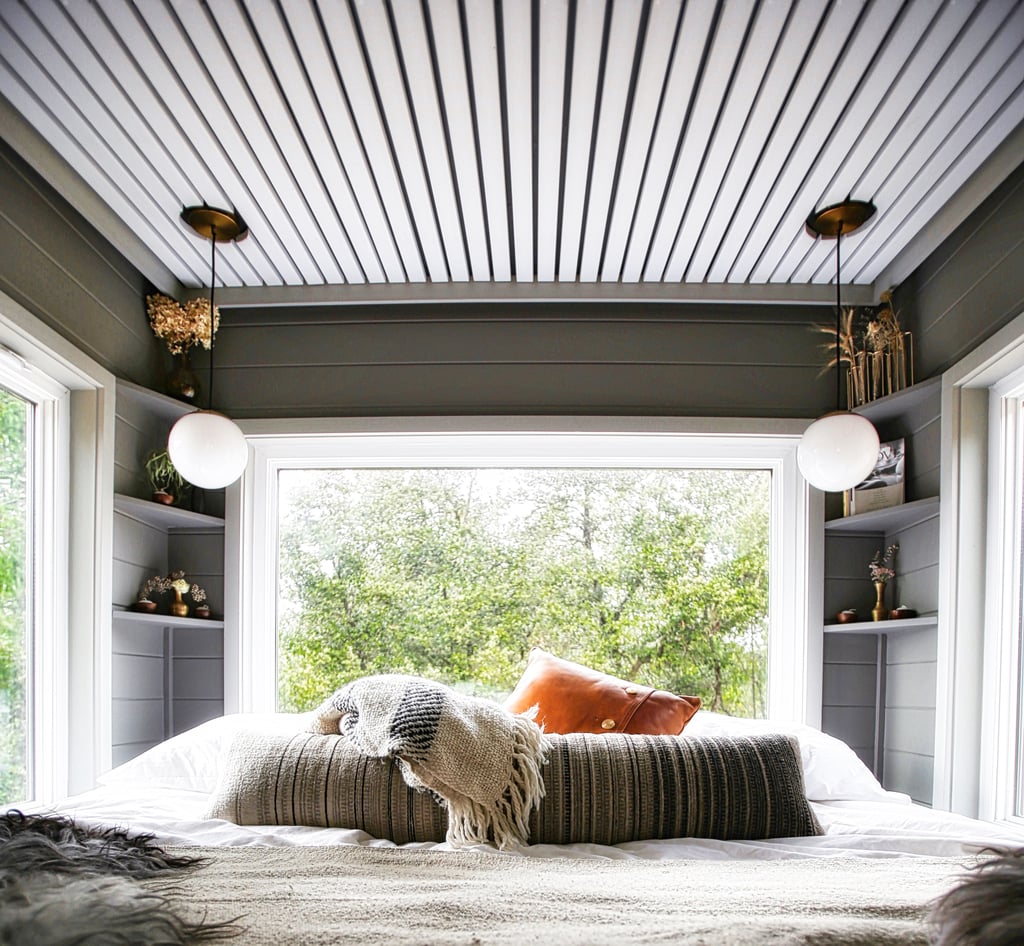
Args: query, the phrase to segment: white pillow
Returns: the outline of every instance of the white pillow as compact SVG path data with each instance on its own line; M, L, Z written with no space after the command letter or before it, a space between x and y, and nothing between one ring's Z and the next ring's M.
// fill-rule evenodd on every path
M170 787L211 793L216 787L228 748L236 733L249 730L267 733L303 732L309 722L310 714L272 714L244 713L215 718L163 742L98 777L97 782L103 785L127 784Z
M731 736L770 732L791 734L799 738L806 794L811 801L862 800L910 803L908 796L885 790L852 749L843 741L804 724L775 722L768 720L745 719L701 710L690 720L682 736Z

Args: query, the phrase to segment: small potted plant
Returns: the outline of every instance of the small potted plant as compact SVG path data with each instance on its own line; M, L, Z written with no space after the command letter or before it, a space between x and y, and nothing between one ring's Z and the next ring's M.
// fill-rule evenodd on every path
M133 606L136 611L151 613L156 611L157 603L150 598L153 593L165 593L170 587L168 580L159 576L153 576L145 581L140 587L138 597Z
M167 449L163 448L150 453L145 463L145 471L153 491L152 497L154 501L169 504L173 503L175 498L180 495L185 485L184 479L174 466Z

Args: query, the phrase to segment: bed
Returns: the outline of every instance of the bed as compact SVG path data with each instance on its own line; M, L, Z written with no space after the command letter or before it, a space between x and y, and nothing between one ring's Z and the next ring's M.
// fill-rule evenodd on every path
M53 810L84 824L119 825L154 834L162 845L190 847L210 859L210 865L179 880L183 908L214 921L238 917L246 944L392 943L415 944L623 943L927 943L927 904L955 884L986 850L1024 847L1024 835L1007 826L986 823L912 804L908 796L885 791L847 745L808 726L737 719L699 710L679 739L730 739L779 732L796 739L804 792L822 833L809 836L734 840L666 837L613 844L537 844L498 851L489 844L455 848L445 841L398 843L360 830L293 824L238 824L208 815L231 765L232 747L248 735L287 737L308 727L308 715L242 714L215 719L171 739L100 777L97 788L59 803Z

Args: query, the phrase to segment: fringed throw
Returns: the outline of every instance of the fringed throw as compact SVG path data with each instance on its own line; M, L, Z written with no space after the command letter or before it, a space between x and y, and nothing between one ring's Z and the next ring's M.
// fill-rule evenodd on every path
M448 809L447 841L455 845L494 842L500 849L512 843L528 843L530 813L545 795L541 768L549 745L541 729L526 715L512 715L493 702L460 694L444 686L422 678L400 675L380 675L357 679L337 690L317 709L310 729L320 733L341 733L367 756L395 758L409 786L433 793Z

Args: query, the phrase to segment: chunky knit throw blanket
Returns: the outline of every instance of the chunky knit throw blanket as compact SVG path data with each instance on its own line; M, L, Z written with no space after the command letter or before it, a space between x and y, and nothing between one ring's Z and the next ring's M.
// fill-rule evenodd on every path
M548 745L541 729L526 715L512 715L493 702L457 693L448 687L417 677L390 674L360 678L338 689L315 711L312 732L342 734L367 756L395 758L409 786L433 793L448 810L447 840L454 844L495 843L499 848L528 841L530 812L545 795L541 771Z

